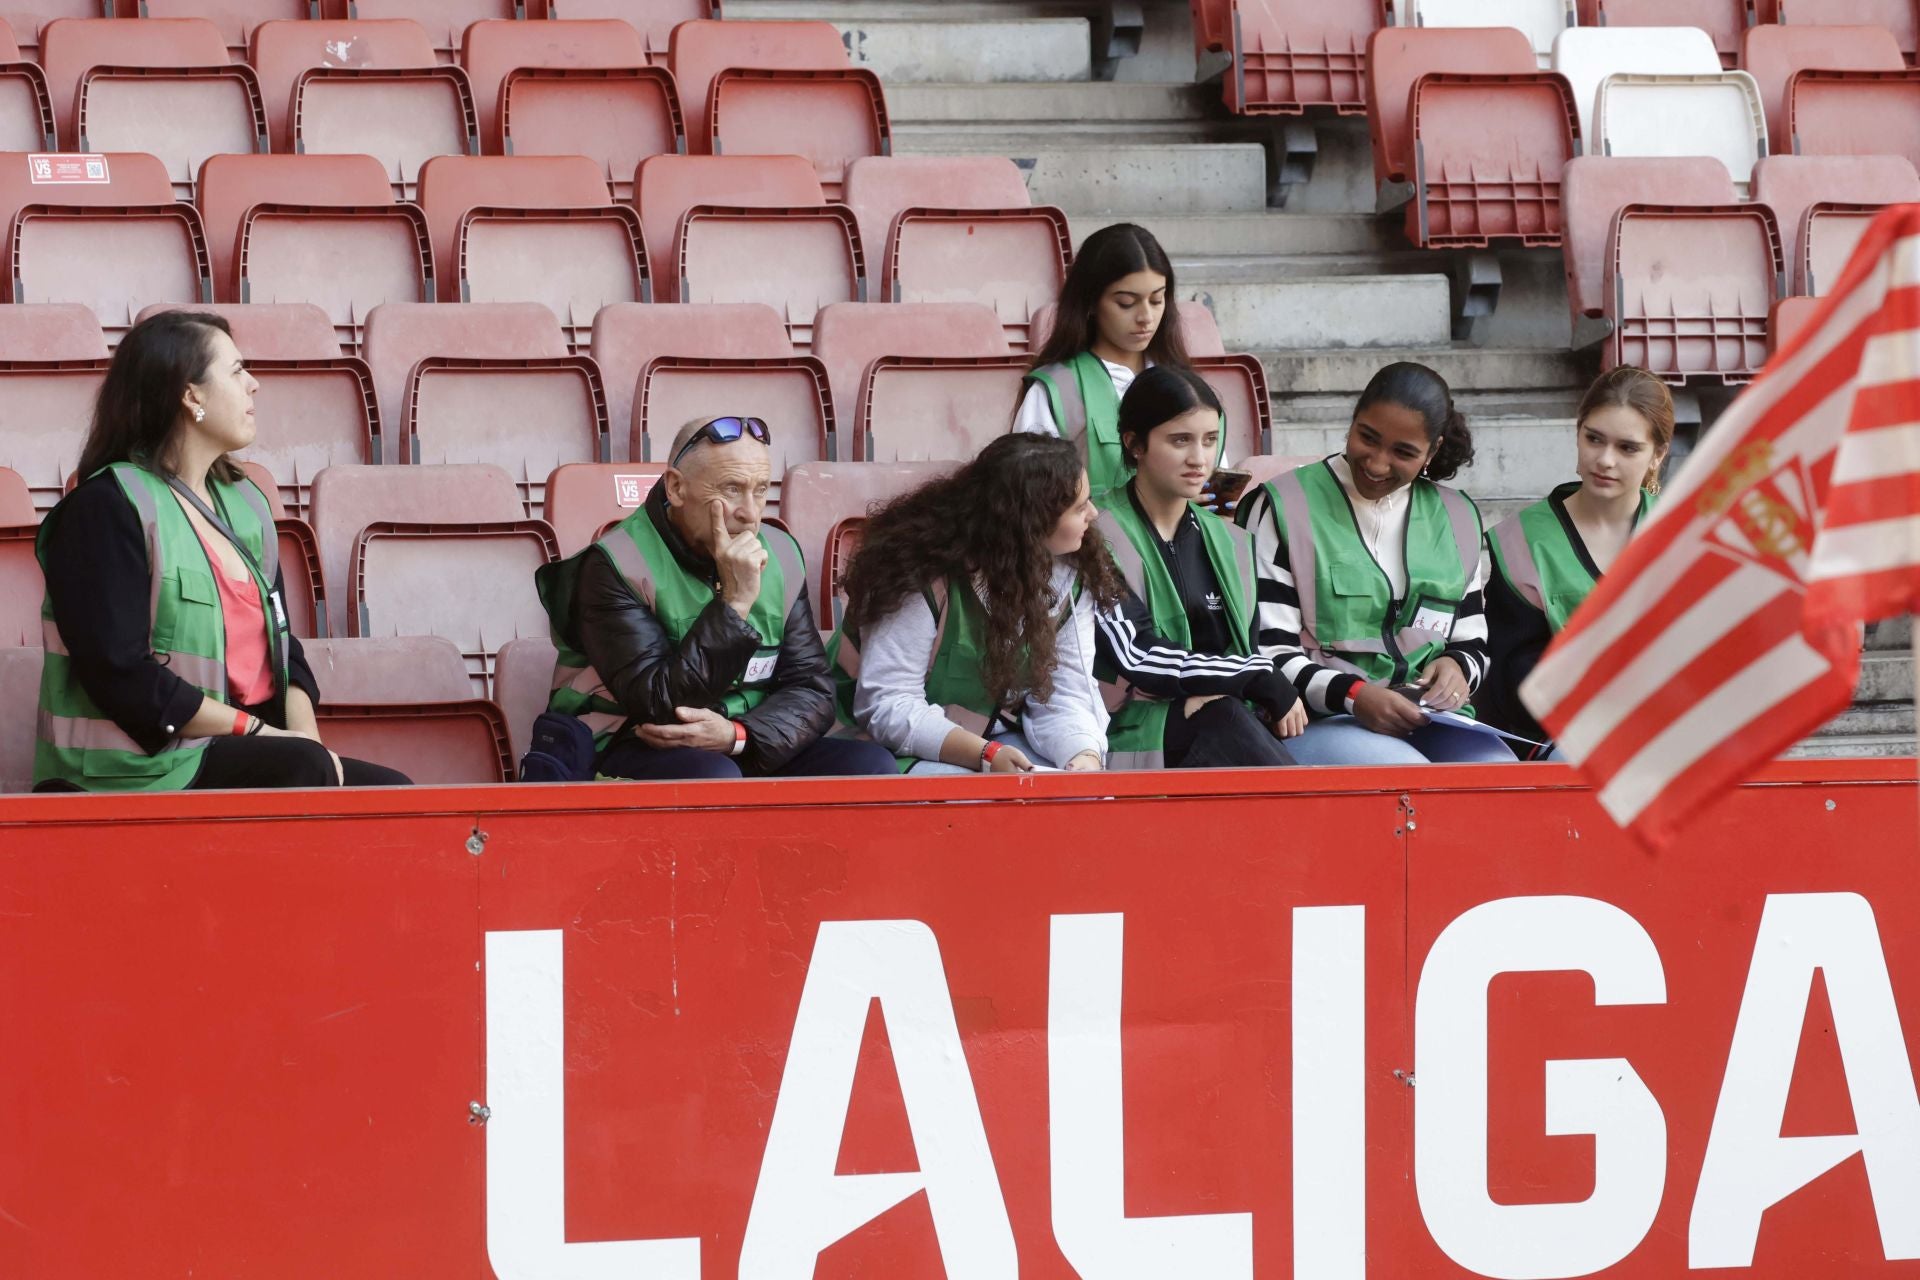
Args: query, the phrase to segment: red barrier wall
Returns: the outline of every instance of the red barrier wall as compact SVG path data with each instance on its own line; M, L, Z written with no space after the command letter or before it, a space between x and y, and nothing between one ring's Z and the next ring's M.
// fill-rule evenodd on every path
M1656 860L1625 841L1568 773L1549 766L1421 770L1418 789L1382 789L1375 771L426 790L408 793L0 800L0 1276L216 1277L933 1278L1671 1276L1732 1265L1767 1280L1920 1274L1920 1111L1911 1070L1920 1018L1920 808L1909 762L1778 765Z

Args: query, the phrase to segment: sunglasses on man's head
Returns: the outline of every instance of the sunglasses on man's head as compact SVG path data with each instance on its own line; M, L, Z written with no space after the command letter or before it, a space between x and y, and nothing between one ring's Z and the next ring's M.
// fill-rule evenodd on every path
M770 447L770 432L765 422L755 417L739 417L730 416L717 418L705 424L690 437L675 454L669 465L674 466L699 443L708 442L719 445L731 444L746 436Z

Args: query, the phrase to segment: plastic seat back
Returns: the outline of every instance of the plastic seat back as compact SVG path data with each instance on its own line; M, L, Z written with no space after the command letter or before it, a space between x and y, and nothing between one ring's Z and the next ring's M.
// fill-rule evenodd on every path
M601 530L626 518L643 505L647 497L666 469L664 463L626 463L567 464L556 469L546 481L543 515L556 532L562 557L573 555L598 539Z
M1370 0L1238 0L1222 18L1219 36L1207 35L1207 47L1230 47L1233 63L1222 80L1226 106L1236 113L1254 115L1295 115L1312 106L1331 107L1342 114L1356 114L1366 109L1367 41L1383 22L1383 6ZM1214 9L1211 3L1196 9Z
M1429 28L1458 28L1511 27L1519 30L1528 38L1540 68L1549 67L1554 40L1573 24L1572 6L1564 0L1401 0L1401 9L1408 14L1407 25Z
M356 542L365 528L376 523L414 521L450 526L516 524L524 519L524 501L511 476L497 467L472 464L440 467L338 466L327 468L314 482L311 522L319 540L331 635L372 634L348 627ZM433 634L387 629L384 634ZM438 594L450 589L444 586L431 589Z
M508 641L496 655L495 700L506 719L514 761L522 760L530 748L533 721L547 709L558 651L549 639L529 636Z
M1907 61L1912 64L1920 47L1920 16L1912 0L1817 0L1813 3L1779 4L1777 19L1782 24L1816 24L1822 26L1860 26L1878 28L1889 33Z
M719 17L717 0L546 0L544 16L568 20L609 19L625 21L640 33L653 64L664 66L669 58L671 32L682 22Z
M349 17L360 19L407 19L418 23L426 30L437 56L451 63L462 46L462 37L469 24L487 20L515 20L527 17L525 0L349 0Z
M827 458L837 429L824 365L812 357L793 357L783 360L704 360L664 357L652 361L643 373L637 394L629 457L641 461L668 462L667 449L679 429L693 419L721 414L759 417L769 425L776 501L782 476L790 465Z
M317 535L304 519L288 516L276 520L283 587L283 599L292 633L304 640L326 635L328 623ZM261 487L271 495L273 478L268 476Z
M1786 297L1775 303L1770 320L1769 339L1769 359L1787 348L1806 328L1821 305L1819 299L1810 297Z
M709 154L746 154L732 146L715 147L715 123L731 110L738 120L731 128L752 128L737 140L780 138L785 144L774 150L756 149L753 154L825 155L835 149L836 141L859 135L848 131L850 125L885 129L884 102L870 73L841 83L871 85L872 101L858 102L866 91L844 103L818 101L838 94L794 96L756 92L756 86L716 82L725 73L743 70L782 72L848 72L852 69L840 31L828 23L800 21L732 22L695 20L676 25L671 34L669 62L683 102L690 152ZM796 83L791 77L762 78L758 90L775 83ZM820 171L823 182L833 181L833 174L824 166ZM768 113L786 116L785 127ZM818 127L822 136L816 140L807 136ZM854 154L884 154L877 149ZM868 119L858 119L863 106Z
M302 646L321 693L322 705L333 703L363 704L461 701L471 695L466 663L457 645L438 635L316 639Z
M708 150L715 155L767 155L802 154L813 163L829 200L843 197L848 164L859 159L892 155L891 123L878 74L866 68L844 68L806 71L752 69L721 72L714 81Z
M235 265L235 298L242 303L305 301L319 305L330 315L343 350L356 355L361 351L367 315L385 303L431 303L436 296L435 267L426 217L417 205L388 203L357 206L258 205L249 210L242 223Z
M92 307L111 343L116 343L140 310L156 302L196 303L213 300L207 241L197 211L176 202L165 167L151 155L120 153L95 156L32 155L0 152L0 226L9 226L4 300L14 302L80 302Z
M7 25L23 57L38 64L41 59L41 31L55 20L99 18L104 14L102 0L0 0L0 21Z
M1002 357L1011 352L997 315L981 304L870 304L842 303L823 308L816 320L813 352L827 367L837 411L846 416L857 403L868 368L881 356L938 357Z
M1563 78L1548 73L1502 77L1430 74L1415 82L1410 115L1415 161L1415 196L1407 211L1407 234L1422 248L1483 248L1495 241L1517 241L1526 247L1552 247L1562 239L1561 171L1578 152L1577 113L1571 90Z
M561 464L610 461L607 408L598 367L587 357L570 356L544 359L456 359L433 357L418 362L411 373L405 435L405 461L416 464L483 462L498 466L514 476L529 516L540 512L546 477Z
M8 25L0 20L0 151L47 152L56 150L58 145L52 99L44 72L38 65L25 59Z
M1789 125L1796 153L1810 155L1895 155L1920 167L1920 71L1909 69L1897 71L1853 72L1806 70L1795 75L1789 91Z
M1756 166L1753 199L1774 210L1783 244L1791 293L1814 294L1838 277L1871 216L1886 205L1920 200L1920 176L1911 162L1899 156L1808 156L1782 155L1765 158Z
M1596 0L1593 24L1619 28L1646 27L1692 27L1704 30L1713 41L1724 70L1737 66L1741 39L1748 26L1748 0Z
M34 504L31 491L24 477L10 468L0 467L0 526L32 525L39 523L39 513Z
M1785 262L1772 212L1761 205L1734 205L1717 209L1669 208L1632 204L1622 210L1617 218L1607 314L1614 328L1603 362L1607 368L1633 364L1676 384L1696 380L1734 384L1749 380L1766 362L1768 314L1780 294Z
M595 316L591 347L606 389L616 457L633 457L627 452L639 379L647 365L657 357L744 359L784 359L792 354L792 343L780 314L762 303L684 304L673 306L622 304L605 307Z
M857 159L847 169L845 202L854 209L868 253L877 257L887 248L900 214L913 209L977 209L994 210L1030 207L1031 200L1023 174L1011 160L996 156L895 156Z
M32 789L35 745L35 727L44 652L35 641L34 645L0 649L0 793L25 793Z
M399 20L327 21L267 21L254 29L249 60L258 73L267 106L274 152L293 152L292 109L293 93L302 74L313 69L356 71L379 69L431 68L440 65L430 37L417 21Z
M514 761L505 717L498 706L486 699L469 699L455 702L417 702L405 704L328 704L318 709L318 725L327 744L340 755L396 769L417 785L464 786L509 782L514 776Z
M689 211L683 220L676 258L679 300L694 303L759 302L770 306L782 315L796 350L810 349L814 319L820 308L835 302L866 301L868 272L852 211L841 205L772 209L700 205Z
M862 518L881 505L955 470L960 463L952 461L924 461L920 462L824 462L800 464L790 469L785 479L781 517L799 543L808 563L824 571L829 565L828 534L842 519ZM815 616L825 630L835 623L826 602L834 596L829 582L823 579L815 588Z
M1811 69L1852 71L1899 70L1906 66L1899 45L1885 28L1873 26L1757 26L1746 32L1742 45L1742 66L1755 78L1760 90L1768 122L1771 153L1788 154L1796 150L1789 114L1789 90L1797 73Z
M1033 313L1057 299L1071 259L1071 235L1064 212L1045 206L997 211L975 210L911 210L899 216L886 259L879 297L898 303L977 303L992 307L1001 320L1012 350L1027 350Z
M635 174L634 201L642 221L644 241L650 255L649 278L654 282L657 301L687 301L678 294L677 259L682 224L689 210L699 206L791 208L826 204L818 178L811 165L799 157L660 156L644 159Z
M517 360L563 358L571 354L555 316L541 305L528 303L488 303L459 305L394 305L378 308L368 316L366 356L373 373L382 421L398 427L406 421L412 372L419 362L432 358ZM385 444L384 461L398 463L404 457L397 437Z
M1437 73L1484 75L1528 75L1538 70L1538 60L1526 35L1511 27L1433 29L1393 27L1378 30L1369 41L1368 111L1377 183L1411 183L1414 170L1413 142L1410 111L1412 90L1422 76Z
M36 508L43 513L52 508L66 491L90 425L95 401L105 376L107 361L103 359L45 362L0 361L0 464L20 473L29 485Z
M1653 157L1711 156L1724 162L1742 199L1748 195L1754 166L1769 151L1765 117L1756 81L1745 72L1717 72L1712 75L1690 76L1613 75L1603 80L1595 106L1601 153L1612 156Z
M235 81L258 85L250 68L234 67L218 26L199 18L112 20L97 12L91 17L61 19L48 23L42 31L41 60L53 98L61 138L79 143L78 113L89 71L103 67L128 70L205 68L235 71ZM116 129L140 123L136 115L98 103L99 114L92 123L103 139L113 137ZM203 110L220 98L193 101L190 106ZM116 145L111 149L149 151L150 147ZM248 111L243 122L251 124L251 101L242 96ZM163 99L155 99L145 109L167 106ZM226 149L254 150L250 137L241 147ZM195 164L211 152L204 151L193 159ZM189 122L151 122L180 126Z
M966 460L972 457L993 440L1007 433L1011 406L1016 405L1028 366L1025 356L931 357L884 355L874 360L865 372L852 434L856 461Z
M1569 28L1556 39L1551 68L1566 78L1574 93L1586 155L1603 154L1596 125L1595 108L1601 83L1612 74L1681 75L1712 74L1723 69L1718 49L1709 35L1699 28L1672 25L1656 27Z
M170 304L148 307L136 318L142 321L163 311L184 310L216 315L228 322L236 344L248 360L322 360L338 358L341 354L336 333L324 310L310 303L259 304L249 305L219 303L185 307Z
M0 364L35 361L105 360L109 352L97 316L88 308L79 304L43 304L0 307Z
M1193 367L1206 379L1221 401L1226 423L1223 445L1225 458L1234 459L1262 453L1271 448L1273 431L1272 408L1265 367L1257 357L1249 354L1192 356Z
M259 205L369 207L394 202L385 169L377 159L364 155L218 155L209 157L201 167L196 203L207 231L217 293L225 299L238 298L240 289L235 267L240 231L249 211Z
M138 7L138 16L154 19L174 19L195 18L212 22L220 32L232 61L245 64L253 31L264 22L276 20L302 21L321 18L321 0L134 0L117 0L109 5L112 16L120 16L123 10Z
M1602 317L1607 299L1605 283L1612 261L1611 236L1617 212L1627 204L1641 202L1667 206L1720 206L1738 202L1730 175L1722 163L1709 157L1666 158L1584 157L1569 163L1562 178L1566 223L1564 254L1569 299L1575 317Z
M36 523L0 525L0 646L27 646L39 644L42 640L41 605L44 594L44 579L35 553Z

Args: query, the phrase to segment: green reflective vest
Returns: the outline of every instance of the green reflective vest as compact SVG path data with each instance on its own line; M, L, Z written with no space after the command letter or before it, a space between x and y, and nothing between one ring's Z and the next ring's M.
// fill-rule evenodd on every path
M1496 526L1488 540L1497 571L1520 598L1546 614L1551 631L1557 635L1598 583L1574 542L1564 505L1566 498L1581 488L1578 480L1556 488L1548 499L1531 505ZM1652 512L1656 495L1642 491L1635 527Z
M1422 479L1413 481L1405 545L1408 584L1405 599L1394 600L1391 582L1363 541L1348 495L1326 460L1285 474L1263 487L1287 542L1300 603L1302 647L1314 662L1378 683L1395 684L1409 680L1444 652L1477 568L1483 532L1477 506L1457 490Z
M1068 361L1041 367L1027 374L1024 385L1037 384L1046 388L1053 418L1060 435L1076 444L1087 466L1090 494L1097 502L1125 485L1133 473L1121 447L1118 425L1120 397L1115 391L1112 375L1100 358L1088 350ZM1221 418L1221 445L1218 457L1224 457L1226 422Z
M628 717L587 660L575 635L574 602L580 571L586 556L603 552L677 647L718 593L717 582L688 572L662 537L645 505L595 544L569 559L542 567L535 578L558 654L547 709L580 717L594 734L597 750L604 752ZM803 554L792 537L776 527L762 526L758 536L770 555L761 575L760 592L746 619L760 641L741 681L713 710L734 720L764 701L772 686L787 619L806 584Z
M1158 532L1137 512L1127 490L1114 495L1099 515L1098 526L1132 593L1147 604L1158 636L1169 645L1190 650L1193 642L1187 606L1166 564ZM1254 607L1256 584L1253 540L1247 532L1194 505L1207 554L1225 602L1232 641L1231 655L1244 657L1254 653ZM1170 702L1140 694L1125 683L1123 675L1102 663L1098 673L1111 717L1108 734L1110 747L1109 768L1117 770L1154 769L1164 767L1164 738Z
M225 623L215 576L219 571L164 477L128 462L107 468L139 516L149 569L150 642L155 658L215 702L228 702ZM182 790L196 777L208 739L176 737L151 755L99 709L79 683L54 619L50 594L41 604L45 657L40 692L34 774L36 784L57 779L98 793ZM249 479L231 483L209 477L208 487L214 508L238 538L247 555L269 629L269 648L278 692L287 689L288 637L284 609L272 591L278 572L278 540L267 499ZM36 551L45 572L47 534L56 522L50 518L41 528Z

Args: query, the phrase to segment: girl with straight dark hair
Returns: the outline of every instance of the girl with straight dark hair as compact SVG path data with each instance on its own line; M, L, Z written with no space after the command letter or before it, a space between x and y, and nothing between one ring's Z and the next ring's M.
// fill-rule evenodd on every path
M1597 585L1654 505L1675 429L1675 411L1667 385L1645 370L1623 365L1601 376L1590 388L1578 410L1575 433L1578 480L1556 487L1550 495L1497 525L1487 540L1495 567L1487 594L1493 672L1480 694L1486 720L1525 738L1543 742L1546 734L1517 695L1549 643Z
M1064 436L1077 445L1097 500L1126 481L1126 463L1118 435L1119 403L1138 374L1152 366L1190 364L1173 298L1176 287L1173 266L1151 233L1134 224L1117 224L1093 233L1082 245L1068 273L1056 311L1052 334L1034 359L1012 427L1016 431Z
M1293 763L1279 739L1296 736L1307 726L1306 710L1292 684L1274 670L1273 659L1258 652L1255 621L1257 571L1251 535L1197 505L1219 449L1221 406L1212 388L1193 370L1159 365L1136 378L1119 408L1119 436L1134 475L1104 503L1098 524L1129 588L1123 601L1099 614L1099 671L1113 718L1109 730L1111 768L1263 767Z
M137 325L122 339L105 378L79 468L82 482L42 523L36 546L47 586L42 609L45 650L35 762L36 789L123 792L229 788L404 784L408 779L390 769L337 757L321 743L316 721L317 687L299 643L287 627L276 532L267 499L229 456L254 440L253 381L222 318L205 314L165 311Z
M1306 700L1313 722L1289 748L1305 764L1404 764L1515 759L1503 742L1489 733L1433 719L1442 712L1473 716L1469 700L1489 664L1484 595L1490 569L1479 512L1469 497L1445 484L1473 459L1472 436L1441 375L1422 365L1398 362L1377 372L1357 402L1343 452L1265 484L1241 504L1240 522L1254 532L1260 574L1260 645Z
M846 577L848 613L828 652L838 675L842 725L863 732L895 753L904 772L1023 772L1042 765L1081 771L1105 767L1107 716L1093 678L1095 610L1116 603L1125 588L1099 537L1089 535L1095 514L1084 469L1071 445L1057 438L1018 433L999 438L958 471L894 500L870 517Z

